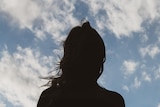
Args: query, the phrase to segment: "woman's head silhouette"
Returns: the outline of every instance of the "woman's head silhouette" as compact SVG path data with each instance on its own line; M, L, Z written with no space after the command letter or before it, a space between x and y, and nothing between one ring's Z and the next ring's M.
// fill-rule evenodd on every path
M63 76L66 80L67 81L81 81L90 82L97 81L103 70L103 64L105 60L105 46L103 41L97 31L90 26L89 22L85 22L82 26L78 26L73 28L70 32L64 43L64 55L60 63L60 69L62 69L62 78Z
M95 29L90 26L89 22L85 22L82 26L78 26L73 28L70 32L64 43L64 54L60 62L60 68L62 72L62 73L59 78L54 78L52 81L52 86L47 89L43 91L38 102L37 107L62 107L66 106L73 107L77 106L80 107L90 107L88 106L101 107L107 106L112 107L125 107L124 101L122 96L119 94L115 92L107 90L97 84L97 80L102 73L103 69L103 64L105 60L105 47L104 43L102 39Z

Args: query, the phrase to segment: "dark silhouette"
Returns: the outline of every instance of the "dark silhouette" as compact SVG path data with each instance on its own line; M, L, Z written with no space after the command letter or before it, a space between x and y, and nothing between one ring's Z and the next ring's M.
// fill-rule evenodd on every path
M42 92L38 102L37 107L125 107L124 100L122 96L116 92L110 91L101 87L97 84L97 79L99 78L103 71L103 64L105 61L105 47L104 43L102 39L96 30L90 26L89 22L85 22L82 26L78 26L73 28L70 32L64 43L64 55L60 63L60 69L62 73L59 77L53 79L51 87Z

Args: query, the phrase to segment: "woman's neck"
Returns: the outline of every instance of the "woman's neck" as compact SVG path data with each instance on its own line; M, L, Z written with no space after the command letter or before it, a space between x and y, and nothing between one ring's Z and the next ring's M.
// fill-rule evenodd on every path
M88 87L89 88L94 87L98 85L96 81L86 81L82 80L84 81L66 81L65 86L69 87L78 88L84 88L82 87L86 88Z

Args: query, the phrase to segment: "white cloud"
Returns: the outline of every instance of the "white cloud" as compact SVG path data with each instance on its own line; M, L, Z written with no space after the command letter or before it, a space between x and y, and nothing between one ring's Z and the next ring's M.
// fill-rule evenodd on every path
M152 82L151 75L146 72L142 72L141 77L142 78L138 78L136 75L134 78L134 82L133 80L131 84L129 88L127 85L124 85L122 88L122 89L127 91L128 93L130 90L130 88L136 88L136 89L140 87L142 85L143 81L149 82L150 84L151 80Z
M147 42L149 38L148 37L146 34L142 34L144 35L141 35L141 41L142 43Z
M155 79L160 79L160 68L159 66L155 72Z
M101 30L102 28L102 30L107 28L111 30L114 33L117 38L120 38L124 36L128 36L129 37L132 32L139 32L143 31L142 23L147 20L149 22L151 22L156 19L159 18L160 14L159 9L160 1L158 0L133 0L135 1L127 0L118 0L120 1L114 0L108 0L106 1L102 0L96 1L98 0L81 0L91 7L90 8L90 13L95 17L96 17L97 24L99 24ZM103 9L104 13L100 14ZM101 20L101 19L105 19L106 20ZM103 17L105 18L100 18Z
M74 17L74 13L73 12L75 8L74 4L77 2L74 0L65 0L60 2L59 0L49 1L51 0L44 0L43 3L44 3L44 7L41 8L44 8L42 13L41 18L43 21L43 25L41 30L43 30L43 32L46 32L52 35L53 39L56 41L60 41L64 39L64 37L62 36L67 35L63 32L70 32L66 30L70 29L73 26L77 25L78 23L79 25L79 21Z
M12 23L17 23L18 21L18 23L20 27L20 28L24 28L26 27L31 28L32 26L33 21L39 16L41 12L41 8L39 6L35 1L31 0L6 0L8 1L4 0L0 0L1 4L0 5L0 11L2 11L6 13L7 14L12 17Z
M51 68L50 62L51 64L52 62L52 57L45 56L41 55L39 51L29 48L23 48L19 46L17 48L17 51L12 54L9 53L7 49L7 48L2 51L1 50L0 56L1 54L0 61L0 79L1 77L0 86L0 94L4 96L7 100L15 106L17 106L19 105L23 107L35 107L39 96L42 90L43 89L39 87L45 82L39 79L39 76L45 76Z
M132 87L137 88L139 88L141 85L141 81L136 77L135 76L134 83L133 82Z
M156 106L159 107L160 107L160 103Z
M135 72L138 65L138 62L137 62L130 60L126 60L123 62L122 69L123 69L125 74L127 75L132 74Z
M151 76L145 72L142 72L142 80L149 82L151 82Z
M74 0L65 0L61 1L57 0L40 0L42 1L34 0L20 0L22 1L16 0L1 0L0 8L0 12L1 11L9 16L10 16L9 22L13 23L14 26L18 24L19 27L22 28L26 28L30 30L34 33L36 37L43 40L44 38L45 40L46 34L47 34L51 35L56 43L64 39L64 32L65 32L73 26L80 24L74 16L73 12L75 8L74 4L75 4L76 1Z
M0 0L1 4L0 5L0 11L6 14L11 17L8 20L13 23L14 27L17 23L18 24L20 28L25 28L29 29L36 34L36 37L41 39L45 39L46 35L46 34L50 34L56 42L58 42L64 39L64 32L65 32L73 26L77 25L80 21L75 17L76 8L80 8L79 7L75 7L75 3L79 2L75 0L65 0L61 1L57 0L40 0L42 1L34 0ZM97 25L99 32L103 32L107 27L111 32L113 32L117 38L120 38L124 36L130 37L132 32L139 32L144 31L142 25L143 22L147 20L148 22L152 22L154 20L159 18L160 14L159 10L160 2L159 0L136 0L132 1L128 0L106 0L108 1L100 0L81 0L89 6L89 13L91 13L87 16L81 16L84 17L88 17L93 18Z
M129 92L129 87L126 85L125 85L121 88L124 90L128 92Z
M0 107L6 107L6 103L5 105L4 103L0 101Z
M153 58L160 53L160 48L156 45L148 45L147 47L141 48L140 47L139 51L142 57L146 57L144 56L148 55L152 58Z

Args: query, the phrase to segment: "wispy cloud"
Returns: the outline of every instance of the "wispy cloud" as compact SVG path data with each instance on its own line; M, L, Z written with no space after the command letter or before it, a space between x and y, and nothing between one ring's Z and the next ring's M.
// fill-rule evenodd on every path
M154 74L155 72L155 79L160 79L160 66L155 70Z
M160 103L156 106L159 107L160 107Z
M142 72L142 80L149 82L151 82L151 78L150 74L149 74L146 72Z
M11 0L5 1L7 0L1 0L0 8L0 12L2 12L9 16L9 22L13 24L13 26L17 25L20 28L26 28L30 30L34 33L36 37L43 40L44 38L45 40L46 35L49 34L51 35L55 42L61 41L64 37L63 38L65 32L74 25L80 24L79 23L75 17L74 18L73 12L75 8L74 3L75 5L75 0L67 1L69 0L61 1L61 2L58 0L50 1L52 0L43 0L39 1L35 0L21 0L21 3L19 3L19 0Z
M142 36L141 34L141 41L142 43L147 42L149 38L148 38L147 34L143 34Z
M35 19L39 17L41 12L41 8L39 6L35 1L31 0L22 0L20 4L19 2L21 1L17 0L1 0L0 8L0 12L1 11L5 13L11 17L11 23L14 24L16 23L17 25L17 22L21 29L22 28L26 28L24 27L31 28L33 23Z
M158 45L149 45L143 48L140 48L139 51L142 57L146 57L144 56L148 55L152 58L153 58L160 53L160 47L159 49Z
M152 79L150 74L144 71L141 73L141 77L139 79L136 75L133 80L132 79L130 86L129 84L127 85L123 85L122 89L128 92L130 91L130 89L134 88L138 89L142 84L143 86L143 82L147 82L151 83Z
M52 63L52 58L45 56L41 55L38 50L36 50L29 48L23 48L19 46L17 47L17 51L12 54L9 53L7 49L7 48L2 51L1 50L0 65L0 78L4 81L0 81L0 93L11 103L15 106L20 105L23 107L33 107L37 106L35 105L42 90L40 87L44 81L40 81L39 76L44 75L42 76L47 75L47 74L50 69L51 68L49 64Z
M127 85L123 85L122 89L128 92L129 92L129 87Z
M137 78L139 77L135 77L134 80L134 82L131 86L135 88L139 88L141 85L141 81Z
M146 1L142 0L136 0L132 1L128 0L119 0L121 1L113 0L108 0L106 1L102 0L96 1L98 0L83 0L90 8L90 13L96 17L96 20L99 24L99 22L103 22L99 25L102 30L107 28L111 30L115 35L118 39L119 38L126 36L131 36L131 33L134 32L143 32L143 30L142 23L146 21L150 22L150 23L154 20L160 17L159 9L160 1L158 0L151 1L147 0ZM103 12L101 15L100 13L103 11ZM106 19L107 20L102 20L102 19ZM97 15L98 14L100 15Z
M123 71L124 69L124 74L127 75L133 74L135 72L138 65L138 62L137 62L130 60L126 60L123 62L122 69Z
M4 103L0 101L0 107L6 107L6 103L5 105Z
M35 33L37 38L44 39L46 36L46 34L50 34L56 42L57 41L63 39L64 33L65 32L74 25L77 25L79 22L74 13L77 7L74 5L79 2L75 0L65 0L60 2L59 0L43 0L39 1L35 0L21 0L21 3L19 3L19 0L1 0L0 9L0 11L10 16L9 21L10 21L15 24L14 25L15 27L16 23L20 28L25 28L29 29L33 32ZM160 5L160 1L158 0L151 1L137 0L132 1L128 0L122 0L118 1L114 0L108 0L106 1L102 0L96 1L98 0L80 0L83 2L89 7L89 10L85 10L89 12L88 16L82 16L84 17L88 17L93 18L96 23L99 30L103 32L106 29L108 29L114 33L117 38L120 38L125 36L130 37L132 32L144 32L144 29L142 25L145 21L150 22L150 23L156 19L160 18L160 13L158 8Z

